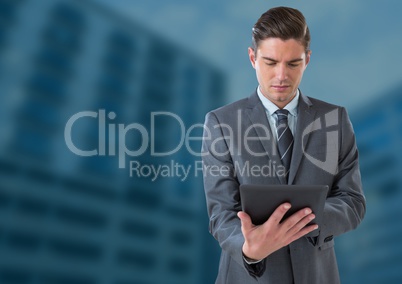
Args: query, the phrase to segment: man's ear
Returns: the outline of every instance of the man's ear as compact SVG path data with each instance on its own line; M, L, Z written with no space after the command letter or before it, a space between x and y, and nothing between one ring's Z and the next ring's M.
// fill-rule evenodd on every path
M253 49L254 48L249 47L248 50L249 59L254 69L255 69L255 53Z
M306 55L306 59L305 66L306 68L308 64L309 64L312 51L310 50L309 50Z

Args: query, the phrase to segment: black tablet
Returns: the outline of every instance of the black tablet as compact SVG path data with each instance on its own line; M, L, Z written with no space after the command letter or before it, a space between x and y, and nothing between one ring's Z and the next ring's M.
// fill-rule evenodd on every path
M327 185L260 185L244 184L240 186L240 194L242 206L242 210L250 216L254 225L259 225L265 222L279 205L288 201L292 206L285 215L283 220L297 211L306 207L310 207L316 217L310 224L317 224L320 226L325 202L329 189ZM306 235L307 236L318 236L320 227Z

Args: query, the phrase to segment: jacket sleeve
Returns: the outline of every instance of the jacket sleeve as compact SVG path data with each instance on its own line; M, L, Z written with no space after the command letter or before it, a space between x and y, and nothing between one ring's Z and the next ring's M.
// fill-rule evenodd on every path
M220 124L216 115L212 112L206 115L202 147L202 151L204 186L209 219L209 228L210 232L219 243L222 249L230 255L235 261L246 269L252 277L257 277L263 274L265 267L265 260L255 264L248 264L244 261L242 253L242 247L244 242L244 238L241 231L241 224L236 212L241 210L239 187L239 182L236 177L234 164L230 154L230 137L226 127Z
M324 222L321 227L320 232L316 245L321 246L326 242L330 241L335 236L340 235L356 228L362 220L366 211L366 203L362 188L360 171L359 167L358 152L356 144L354 132L345 108L340 108L339 125L339 146L338 167L331 190L326 202L324 209Z

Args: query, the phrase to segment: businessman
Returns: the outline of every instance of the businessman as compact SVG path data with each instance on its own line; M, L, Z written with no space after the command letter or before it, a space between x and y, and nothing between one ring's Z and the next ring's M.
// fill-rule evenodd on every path
M210 112L206 116L202 149L205 191L210 222L210 232L220 244L222 251L216 283L239 284L257 283L292 284L333 284L340 283L334 248L334 237L356 228L363 219L365 212L365 199L362 189L357 150L352 126L345 109L304 95L299 88L303 74L310 61L310 33L304 17L300 11L285 7L277 7L269 10L262 15L252 29L252 42L248 55L259 84L255 91L248 97ZM307 224L316 217L310 208L304 208L281 222L282 218L292 205L288 203L281 204L264 224L255 227L248 215L241 211L240 184L251 184L328 185L330 189L324 207L323 221L320 226ZM318 237L309 237L305 235L314 230L319 232Z

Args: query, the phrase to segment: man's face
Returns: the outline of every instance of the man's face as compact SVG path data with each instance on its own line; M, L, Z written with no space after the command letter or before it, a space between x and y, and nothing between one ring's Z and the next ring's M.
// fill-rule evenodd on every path
M306 54L304 46L298 41L291 39L284 41L278 38L269 38L260 41L256 52L251 48L248 50L251 63L255 70L262 94L280 108L284 107L294 98L297 89L300 83L305 69L310 59L310 51Z

